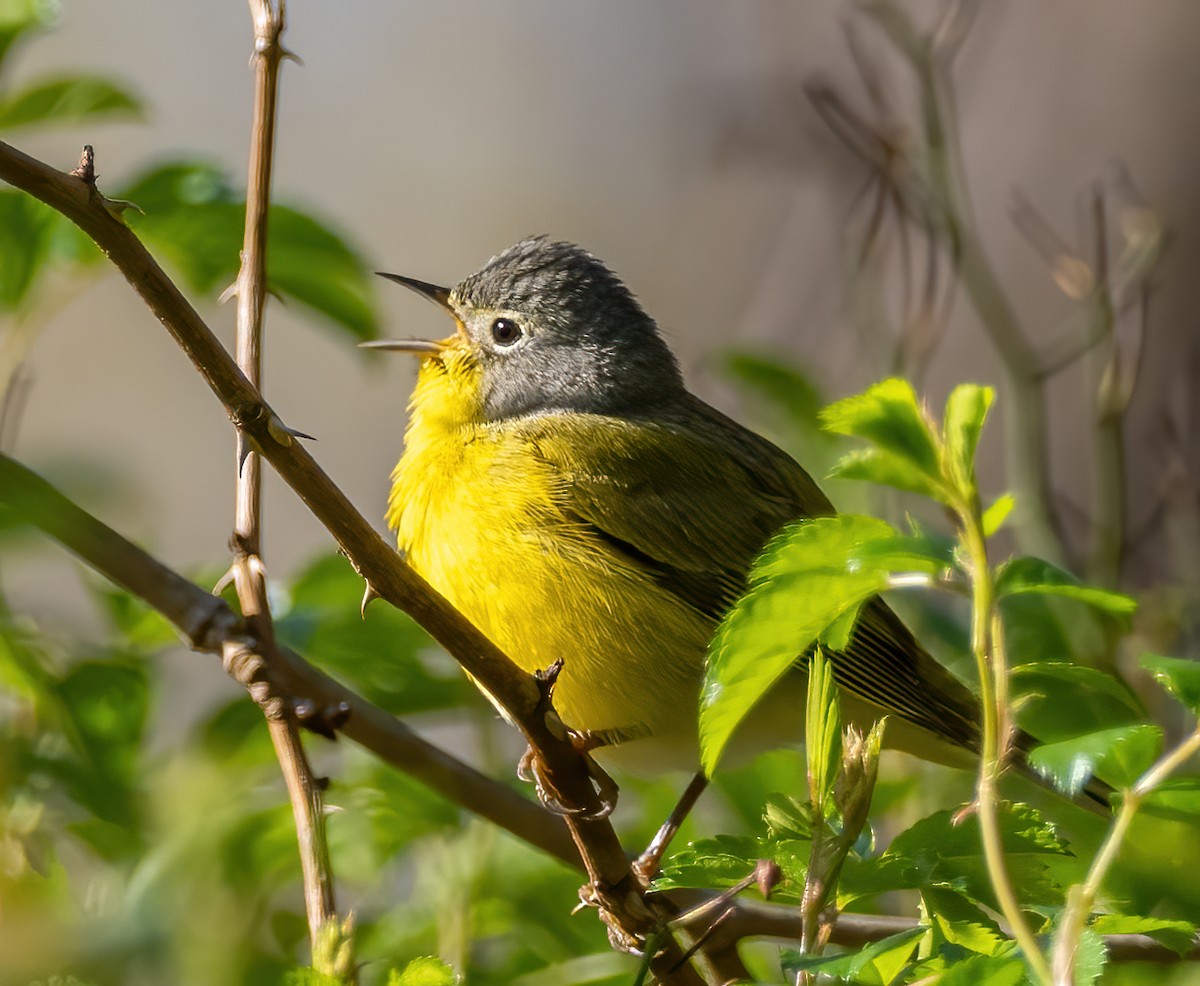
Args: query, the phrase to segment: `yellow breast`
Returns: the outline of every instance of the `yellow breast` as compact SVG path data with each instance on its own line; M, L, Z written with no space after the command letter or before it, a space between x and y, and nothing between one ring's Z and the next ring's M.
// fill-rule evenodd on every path
M456 363L453 355L424 362L414 393L404 455L394 471L388 518L411 565L525 670L532 672L564 660L555 693L555 707L568 725L579 730L668 738L672 747L682 740L681 763L694 760L697 695L710 625L563 509L563 481L511 424L482 421L470 366Z

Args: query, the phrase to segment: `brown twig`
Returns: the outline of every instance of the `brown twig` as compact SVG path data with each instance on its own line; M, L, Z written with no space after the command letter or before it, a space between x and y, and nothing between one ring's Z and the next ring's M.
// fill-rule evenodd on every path
M629 942L644 940L662 920L652 913L594 788L585 761L557 722L542 714L537 684L408 566L355 509L246 378L192 306L107 201L98 191L0 141L0 177L63 213L98 244L188 356L241 431L327 529L376 593L410 615L503 705L543 764L543 775L564 798L581 810L565 819L587 869L593 901L603 909L603 916L629 935ZM687 966L664 981L680 983L700 982ZM655 965L670 968L679 954L671 942Z
M252 386L261 387L263 319L266 295L267 238L279 71L284 52L279 40L286 26L286 10L283 0L275 8L269 0L249 0L254 29L254 58L255 85L243 247L237 283L237 361ZM306 757L295 717L287 701L275 696L261 704L292 805L302 868L305 905L314 964L319 962L319 953L343 951L320 948L325 928L342 925L337 917L331 863L326 836L322 793ZM261 470L257 455L244 447L247 440L241 432L237 433L236 512L234 528L232 574L241 609L261 645L260 656L269 664L277 653L261 552ZM351 960L341 969L323 968L319 970L330 975L342 974L351 983L357 978Z

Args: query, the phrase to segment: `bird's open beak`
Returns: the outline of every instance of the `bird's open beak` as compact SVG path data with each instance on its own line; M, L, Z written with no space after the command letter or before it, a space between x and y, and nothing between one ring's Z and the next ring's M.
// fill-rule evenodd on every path
M446 349L446 342L422 339L395 339L391 340L376 340L360 343L359 348L404 352L422 356L439 355ZM383 272L377 272L378 276L386 278L404 286L430 300L452 316L458 322L457 315L449 303L450 289L405 276Z

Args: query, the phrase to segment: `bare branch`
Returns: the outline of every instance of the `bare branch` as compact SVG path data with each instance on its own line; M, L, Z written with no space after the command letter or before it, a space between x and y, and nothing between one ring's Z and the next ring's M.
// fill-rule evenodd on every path
M227 603L181 576L77 506L46 481L6 455L0 454L0 504L56 540L95 570L150 605L177 628L192 649L228 658L231 643L255 655L263 648ZM280 678L271 685L275 693L303 697L320 709L345 710L341 733L451 800L570 865L581 866L579 856L560 821L541 808L426 741L393 716L362 698L286 648L279 648L279 663L269 670Z

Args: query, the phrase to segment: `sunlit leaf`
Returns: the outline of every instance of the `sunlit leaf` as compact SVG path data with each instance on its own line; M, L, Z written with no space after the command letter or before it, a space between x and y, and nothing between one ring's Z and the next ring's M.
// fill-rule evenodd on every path
M885 449L877 448L854 450L842 457L830 471L830 478L860 481L883 485L941 500L945 495L942 487L908 459Z
M921 895L932 926L943 940L980 954L992 955L1008 944L1009 939L979 905L951 887L938 885L922 888Z
M974 458L982 428L994 398L993 388L972 384L963 384L956 387L949 396L945 408L943 424L943 440L948 471L963 498L970 497L975 487Z
M795 525L773 540L756 563L750 575L751 588L726 616L711 643L701 703L700 728L703 764L710 774L736 726L766 692L813 644L819 635L845 612L886 587L888 573L849 565L850 554L865 541L895 534L890 525L872 518L843 515L831 518L820 518Z
M1200 715L1200 662L1192 660L1149 654L1143 654L1140 659L1140 663L1154 678L1156 682L1196 715Z
M1103 939L1093 930L1084 930L1079 939L1075 954L1074 986L1091 986L1099 980L1103 972L1107 959L1107 949Z
M440 959L432 956L426 956L411 960L402 971L390 971L386 986L453 986L458 980L454 970Z
M1148 724L1137 724L1110 728L1038 747L1029 754L1029 763L1041 774L1066 793L1073 795L1081 791L1089 778L1096 775L1118 787L1131 787L1162 751L1162 733L1158 727Z
M955 814L947 809L927 816L896 837L883 855L846 868L840 888L841 899L847 901L898 889L917 889L946 883L976 899L993 906L991 883L982 853L978 819L973 815L955 823ZM1010 874L1024 902L1060 902L1064 864L1077 865L1054 826L1029 805L1003 803L1000 818L1002 844Z
M1020 959L1010 956L994 956L974 955L963 961L954 963L937 979L938 986L1023 986L1027 981L1024 962Z
M806 732L806 753L808 768L809 796L815 810L827 815L825 806L832 796L841 761L841 726L840 701L831 666L819 648L810 661L807 697Z
M1166 947L1182 955L1196 946L1197 925L1186 920L1116 914L1097 915L1089 927L1096 935L1139 934L1147 935Z
M918 927L897 933L865 947L858 951L842 955L824 956L805 955L795 950L785 949L782 954L782 964L792 980L800 970L814 970L838 980L875 986L888 986L897 979L907 964L918 942L925 935L925 929Z
M937 447L927 420L920 408L911 384L899 378L892 378L873 385L864 393L846 398L827 407L820 413L824 427L833 432L866 439L908 460L932 477L940 477Z
M1015 504L1015 497L1010 493L1005 493L998 497L984 512L982 518L983 531L986 537L991 537L1000 529L1010 514Z
M137 97L118 83L101 77L81 76L70 76L61 78L45 80L0 99L0 130L10 130L27 126L77 122L86 119L139 116L143 107Z
M1073 575L1043 560L1030 557L1018 557L999 566L996 578L996 592L999 597L1028 593L1051 594L1077 600L1114 616L1128 617L1137 609L1136 601L1125 595L1085 584Z

